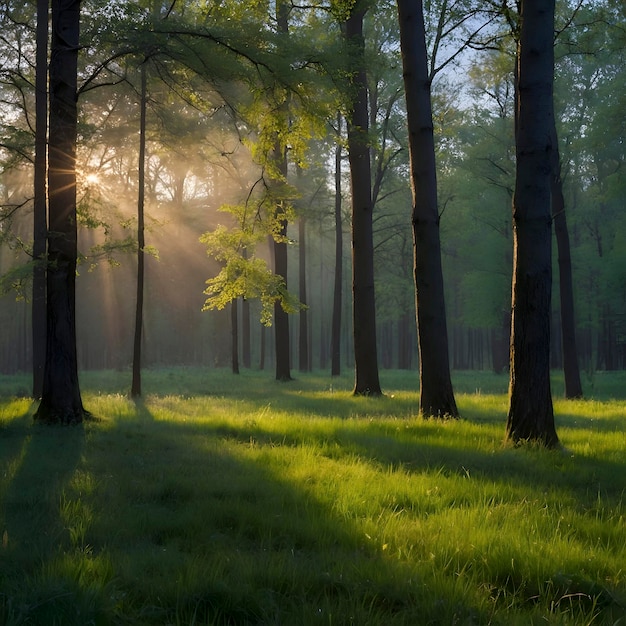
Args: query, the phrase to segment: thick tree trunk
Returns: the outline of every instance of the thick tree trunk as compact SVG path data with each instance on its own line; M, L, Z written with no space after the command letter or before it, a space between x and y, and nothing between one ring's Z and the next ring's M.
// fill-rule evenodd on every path
M77 367L76 335L75 287L77 252L76 192L77 70L80 11L80 0L52 0L52 35L49 71L49 88L50 92L48 192L49 212L47 283L47 348L41 401L34 419L47 423L73 424L82 422L85 415L80 392Z
M352 75L353 86L355 93L352 103L352 110L348 117L348 144L352 197L353 332L354 336L355 378L354 395L381 395L378 367L374 279L373 242L373 209L371 195L371 173L368 128L369 127L363 31L363 23L365 11L362 7L363 3L358 1L346 23L345 33L348 45L352 47L353 58L357 66Z
M309 329L308 322L307 297L306 264L306 221L304 217L300 217L298 226L299 228L299 299L303 306L300 311L299 316L300 323L299 330L299 371L306 372L310 370L309 347Z
M413 205L412 217L414 252L414 275L416 291L416 307L417 329L420 358L420 412L425 416L443 417L447 416L458 417L458 412L451 383L439 228L440 221L437 203L437 185L430 87L431 83L428 69L422 0L398 0L398 6L409 137L410 164Z
M552 134L553 116L554 0L522 0L520 19L521 24L516 85L517 112L516 121L516 182L513 203L514 266L513 271L509 403L506 437L516 443L530 440L540 442L548 447L557 447L559 443L555 428L550 383L550 313L552 278L551 251L551 155L554 148Z
M341 179L342 174L341 167L342 151L340 139L341 135L341 114L337 115L337 132L338 138L335 153L335 204L334 209L335 231L335 256L333 301L331 335L331 376L339 376L341 372L341 322L342 300L343 258L342 201L341 194L342 190Z
M37 7L36 91L35 96L36 119L35 136L33 231L33 290L32 294L33 396L36 400L42 396L46 351L46 246L47 224L46 180L47 162L47 117L48 111L47 102L48 92L47 85L49 0L38 0Z
M145 160L146 138L146 104L147 96L146 91L147 87L146 66L147 60L141 66L141 91L140 114L140 137L138 171L138 226L137 241L138 249L137 253L138 257L136 292L135 323L133 351L131 397L138 397L142 395L141 382L141 355L143 328L143 315L145 268L145 227L144 216L145 194Z
M552 135L552 146L553 144L551 185L552 209L557 246L559 274L559 287L561 318L561 330L563 365L566 398L581 398L583 395L576 344L573 285L569 236L566 217L561 175L561 167L556 124L553 122Z

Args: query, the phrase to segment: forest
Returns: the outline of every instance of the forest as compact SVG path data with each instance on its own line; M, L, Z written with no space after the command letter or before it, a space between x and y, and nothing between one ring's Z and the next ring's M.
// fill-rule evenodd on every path
M626 513L625 509L626 225L624 168L626 16L623 0L153 0L3 0L0 9L0 625L391 626L618 626L626 621Z
M421 223L412 194L412 164L422 158L412 151L401 26L396 2L208 2L176 0L54 2L49 33L47 3L8 1L1 6L0 97L0 372L11 373L44 369L34 328L41 300L36 276L45 264L38 193L37 164L52 140L54 104L50 95L50 136L37 124L47 119L46 68L49 61L51 93L56 11L81 13L76 53L75 201L77 244L75 331L79 370L192 365L277 369L277 378L290 379L292 369L340 372L366 357L377 368L416 369L427 348L417 339L414 248L441 264L443 290L438 311L428 315L445 323L422 334L445 338L450 368L507 371L510 357L511 288L514 260L512 205L516 186L516 83L521 41L519 7L515 2L458 0L419 3L424 29L423 83L432 117L419 128L431 128L436 172L416 193L429 194L438 251L415 243L412 225ZM553 107L557 138L551 164L551 238L565 230L566 246L553 246L549 301L549 368L562 369L567 348L574 347L577 376L626 367L626 229L624 161L625 13L621 1L557 1L550 49L554 59ZM571 301L563 300L563 276L570 272ZM422 284L424 306L433 301Z

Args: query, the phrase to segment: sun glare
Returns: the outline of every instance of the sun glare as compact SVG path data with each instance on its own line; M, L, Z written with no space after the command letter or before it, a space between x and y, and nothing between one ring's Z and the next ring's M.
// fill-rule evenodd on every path
M98 174L94 173L89 173L85 178L87 184L92 185L98 185L100 181Z

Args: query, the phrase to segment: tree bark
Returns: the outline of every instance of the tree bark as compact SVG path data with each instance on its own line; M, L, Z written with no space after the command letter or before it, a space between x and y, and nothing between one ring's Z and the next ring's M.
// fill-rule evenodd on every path
M77 366L75 288L77 253L76 192L77 77L77 66L80 14L80 0L52 0L52 34L49 70L49 151L48 184L49 222L47 280L47 328L46 357L41 401L34 418L44 423L73 424L82 422L85 415L80 392Z
M251 318L250 309L250 301L244 298L242 302L242 366L248 369L251 367L251 329L250 322Z
M298 223L299 233L299 298L302 305L299 315L300 324L299 329L299 371L306 372L310 370L309 347L309 329L308 322L307 297L306 264L306 221L305 217L301 216Z
M266 334L267 330L265 325L261 325L260 332L260 345L259 366L259 370L263 371L265 367L266 353Z
M369 127L367 93L367 83L363 25L365 10L362 2L357 2L346 22L345 33L356 66L352 74L352 85L354 92L352 107L347 119L348 133L348 144L352 197L352 268L353 290L353 323L355 370L355 384L353 393L357 395L382 395L379 378L377 348L373 248L373 208L371 196L371 169L368 131Z
M275 347L275 374L276 380L285 382L291 380L289 316L282 306L280 302L276 301L274 307ZM279 240L273 240L274 265L274 273L283 278L285 291L287 288L288 259L286 238L288 225L287 220L282 218L279 236ZM288 18L289 8L284 0L278 0L276 7L278 31L284 34L288 34ZM287 180L288 166L286 148L282 147L277 140L275 151L275 156L280 174L285 181ZM286 103L281 107L283 115L288 115L288 104ZM280 217L283 208L279 205L276 209Z
M275 376L276 380L285 382L291 380L289 319L288 313L284 310L280 302L276 301L274 305L275 357ZM285 241L273 241L274 265L274 273L283 278L285 291L287 289L287 270L288 266L287 245ZM283 220L280 234L281 238L286 237L287 231L287 221ZM286 156L284 159L284 169L286 174Z
M554 0L521 0L520 25L521 23L516 82L516 179L513 207L514 262L512 292L512 315L510 361L509 407L506 431L507 438L516 443L529 440L539 442L548 447L557 447L559 442L555 428L550 382L550 313L552 278L551 255L551 159L554 148L552 130L553 120L554 22Z
M47 103L48 93L47 84L49 0L38 0L37 7L35 105L36 113L34 174L33 237L33 282L32 305L33 383L33 398L38 399L42 397L46 350L46 266L47 205L46 194L47 149L47 122L48 108Z
M141 65L140 137L138 171L138 209L137 258L138 262L137 271L136 294L135 323L133 350L131 397L140 397L142 393L141 384L141 355L143 328L143 316L145 269L145 228L144 217L145 195L145 163L146 141L146 116L147 84L146 67L147 59Z
M413 200L412 219L414 254L414 276L416 292L416 316L420 363L420 413L428 417L459 417L451 382L439 230L440 222L437 201L437 186L431 96L431 80L429 76L422 1L418 0L397 0L407 110L412 196Z
M335 258L331 339L331 376L339 376L341 372L341 321L342 299L343 257L342 200L341 193L342 189L341 180L342 173L341 168L342 151L341 144L341 114L337 114L337 145L335 149L335 203L334 210L335 232Z
M559 274L559 286L563 366L566 398L582 398L583 395L576 344L573 285L569 236L567 224L561 174L561 166L557 132L555 123L553 123L552 134L552 146L553 144L551 185L552 211L557 247Z
M231 308L231 356L232 374L239 374L239 353L238 320L238 303L237 299L233 299L230 304Z

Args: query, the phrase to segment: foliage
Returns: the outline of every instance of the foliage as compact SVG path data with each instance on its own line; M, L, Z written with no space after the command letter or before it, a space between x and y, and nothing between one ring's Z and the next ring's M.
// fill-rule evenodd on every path
M261 303L260 319L264 325L271 326L274 303L278 301L286 313L296 313L301 307L300 303L286 288L284 279L270 270L265 260L255 255L257 245L266 240L268 230L276 241L281 239L279 227L271 225L259 228L261 218L261 203L253 211L249 205L226 205L220 208L234 217L238 227L234 228L219 225L213 230L202 235L200 239L207 247L207 253L222 265L220 272L214 277L206 281L208 286L204 292L208 297L204 306L204 310L216 309L221 310L228 304L240 298L247 299L259 299Z
M220 205L258 207L257 184L270 189L277 204L263 203L256 229L276 237L283 216L292 221L305 214L316 226L307 230L309 290L319 295L319 304L311 300L312 334L324 346L331 248L333 173L331 128L338 110L345 113L350 94L350 50L342 47L340 25L356 4L353 0L289 3L289 36L276 32L275 4L262 0L247 3L236 0L178 2L83 0L81 29L78 170L81 192L79 242L84 261L94 271L77 282L86 288L78 303L86 320L108 313L101 324L86 323L80 337L87 364L103 353L123 354L131 267L129 251L137 193L137 67L147 61L149 70L147 199L148 239L163 261L152 272L168 289L156 288L147 315L155 320L158 360L184 361L199 342L194 330L206 324L206 343L218 343L207 329L223 324L219 313L204 315L202 322L186 323L202 306L206 278L227 269L209 262L197 238L220 223L215 212ZM513 109L512 94L516 20L515 2L433 1L424 3L429 35L442 240L448 314L454 325L453 349L462 349L465 335L477 329L486 347L510 306ZM589 3L561 2L558 7L556 44L557 64L555 94L573 267L581 362L588 371L624 365L624 271L625 193L624 164L624 10L616 0ZM407 146L395 2L363 2L369 78L375 238L377 317L391 324L413 311ZM0 5L0 269L4 287L17 286L28 299L32 208L34 2L9 1ZM7 330L0 339L0 359L5 369L26 368L28 315L9 296L0 303ZM280 284L264 285L269 270L262 237L231 275L237 281L253 263L261 292L278 294ZM122 265L107 283L89 283L101 258ZM286 151L293 166L283 175L273 159L275 150ZM243 253L248 235L241 232L237 241L211 244ZM175 355L168 349L172 327L186 332ZM228 285L220 280L210 298L228 297ZM558 320L558 298L554 297L554 320ZM350 193L344 175L344 202Z

